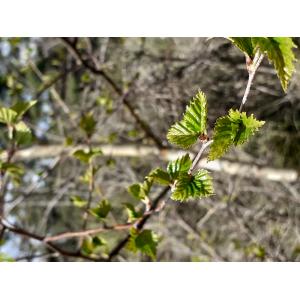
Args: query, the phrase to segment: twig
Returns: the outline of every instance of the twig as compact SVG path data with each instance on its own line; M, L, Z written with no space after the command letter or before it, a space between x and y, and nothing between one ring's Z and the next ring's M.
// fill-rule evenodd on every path
M6 221L2 218L0 218L0 222L3 227L7 230L26 237L32 239L39 241L43 243L48 247L54 251L64 256L81 258L86 260L95 261L99 261L100 259L93 258L85 255L80 252L81 251L72 252L62 249L51 242L49 242L45 241L45 237L28 231L22 228L21 228L11 225Z
M209 140L211 141L203 142L199 151L195 158L193 160L192 165L189 170L188 173L188 174L192 174L192 173L196 167L200 160L202 155L206 148L210 146L213 141L214 140Z
M264 57L264 55L257 52L255 56L251 65L247 68L248 70L248 80L246 88L243 96L242 101L240 105L239 112L241 112L247 100L251 87L255 74L258 68Z

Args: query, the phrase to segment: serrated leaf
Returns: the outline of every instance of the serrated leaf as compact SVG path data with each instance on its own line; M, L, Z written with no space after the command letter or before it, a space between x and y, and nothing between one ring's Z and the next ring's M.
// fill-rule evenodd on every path
M244 53L248 55L251 58L253 58L255 54L254 50L254 46L253 46L251 37L230 37L229 40L238 48Z
M133 227L130 231L130 237L127 248L131 251L135 253L139 251L149 256L154 260L156 259L157 248L158 242L158 236L151 230L147 230L147 229L140 232L139 232L134 228Z
M171 127L167 135L167 138L170 143L175 144L179 146L184 148L188 148L194 144L201 135L206 133L207 106L206 95L202 92L200 90L192 100L189 106L187 107L182 120Z
M171 179L169 173L159 168L157 168L150 172L149 177L151 177L154 181L155 182L162 185L169 185L171 183Z
M260 50L263 53L267 54L269 60L274 66L281 83L283 90L286 91L290 80L292 75L295 70L294 64L295 58L293 51L293 48L296 48L296 46L293 42L292 38L288 37L253 37L252 41L256 48Z
M174 180L182 173L187 173L190 168L192 164L192 160L190 159L189 154L185 154L185 155L173 161L169 162L168 166L167 167L167 171L169 174L172 180Z
M95 131L96 125L97 123L95 119L94 118L92 113L88 113L84 115L83 115L80 121L79 125L81 129L85 132L88 137L91 137Z
M14 127L14 139L18 145L25 145L31 142L32 138L32 136L30 128L22 121L19 121Z
M126 208L126 209L128 216L128 222L133 222L142 217L143 213L141 211L137 211L134 206L130 203L124 203L124 205Z
M230 110L228 115L218 118L214 129L213 142L210 147L210 150L208 158L210 160L214 160L222 156L233 145L240 145L246 142L265 122L256 120L253 115L247 116L245 112L240 113L238 110Z
M94 158L102 154L102 151L99 149L92 149L88 150L82 149L78 149L80 150L76 150L73 154L73 156L82 162L87 163L88 163Z
M29 109L37 103L36 99L31 101L26 102L22 101L19 101L12 106L11 109L15 111L17 114L17 118L19 118L23 116Z
M146 177L143 183L144 184L138 183L132 184L132 185L128 187L128 192L135 198L139 200L143 200L149 193L153 183L153 179L150 177Z
M111 209L111 206L107 199L103 199L105 200L100 201L96 207L91 209L90 210L91 214L98 218L102 219L106 218Z
M15 121L17 117L17 113L13 110L9 108L4 107L0 107L0 123L8 124L13 124Z
M191 198L196 197L200 197L200 198L209 196L213 194L212 178L208 175L208 171L204 170L199 170L195 175L191 175L187 173L181 173L176 182L174 190L172 192L171 198L174 200L185 201Z
M85 206L87 206L88 201L79 196L71 196L70 199L74 206L81 208Z

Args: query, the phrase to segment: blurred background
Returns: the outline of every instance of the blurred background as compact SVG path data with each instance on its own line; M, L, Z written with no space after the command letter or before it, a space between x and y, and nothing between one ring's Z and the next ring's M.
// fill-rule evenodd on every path
M96 158L97 165L101 167L95 179L95 192L92 200L95 204L101 199L106 199L112 204L112 211L107 220L108 224L125 223L127 218L123 202L137 203L127 191L128 186L136 182L141 182L152 168L166 166L168 154L178 151L166 141L166 134L170 126L181 118L187 104L200 88L207 96L209 136L217 118L227 113L230 108L238 108L244 92L248 77L243 54L225 38L0 38L0 93L1 105L8 106L16 101L36 99L37 103L25 116L25 121L33 131L34 137L32 144L19 151L15 158L26 170L19 184L9 184L5 197L5 216L11 223L41 235L52 235L63 232L80 230L82 226L82 210L71 203L70 198L74 194L87 198L88 188L80 181L86 167L68 153L75 147L86 142L79 124L83 114L92 112L97 124L91 143L106 148L105 155ZM266 123L256 136L244 146L231 150L222 160L222 168L211 167L215 192L214 196L182 203L168 200L164 209L150 219L145 228L153 229L160 237L157 256L157 261L300 261L300 184L298 175L300 168L300 83L299 72L295 73L286 95L282 90L274 69L265 58L256 75L245 110ZM19 261L78 261L83 259L58 255L37 241L6 232L1 242L0 253ZM107 241L101 250L105 257L127 235L126 231L102 233L101 237ZM141 254L134 254L124 248L111 259L117 261L148 261L147 257ZM61 247L68 250L76 249L76 240L58 241ZM93 228L102 224L91 218L88 222L88 228ZM6 148L2 127L0 133L1 149ZM163 188L155 187L153 197L160 193ZM295 37L294 42L300 45L300 39ZM299 48L294 52L299 59ZM197 153L196 145L190 152ZM147 151L139 151L143 145ZM300 67L296 62L297 71Z

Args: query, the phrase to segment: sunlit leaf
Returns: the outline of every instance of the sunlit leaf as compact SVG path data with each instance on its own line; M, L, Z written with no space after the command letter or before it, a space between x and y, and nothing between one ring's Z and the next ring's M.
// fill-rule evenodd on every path
M295 70L294 61L295 63L295 56L293 50L296 46L291 38L287 37L253 37L252 39L253 43L261 52L266 54L269 60L274 66L281 83L283 90L286 91L290 80L292 75Z
M230 110L228 115L218 118L214 129L213 142L210 147L210 150L208 158L209 160L213 160L218 158L222 156L233 145L240 145L246 142L265 122L256 120L253 115L247 116L245 112L240 113L238 110Z
M81 208L87 205L88 201L79 196L71 196L70 199L74 206Z
M196 174L192 175L185 173L180 174L175 184L175 187L172 192L171 199L176 200L185 201L191 198L198 197L200 198L209 196L213 194L213 190L212 179L208 174L207 170L199 170Z
M108 200L104 199L105 200L100 201L97 206L91 209L90 208L90 213L96 217L102 219L106 218L111 209L111 206Z
M124 205L126 208L126 209L128 216L128 222L133 222L142 217L143 213L141 211L137 211L134 206L130 203L124 203Z
M206 133L207 106L207 103L205 95L203 92L199 91L195 97L194 96L189 106L187 107L182 120L171 127L167 134L167 138L170 143L175 144L183 148L188 148L194 144L198 139L201 135Z
M142 253L147 255L152 258L152 261L156 259L157 248L158 242L158 236L151 230L147 230L147 229L140 232L139 233L136 229L132 228L130 232L130 240L129 240L127 248L131 251L135 253L138 251L142 252Z
M162 185L169 185L171 181L171 179L169 173L162 170L163 169L158 168L150 172L149 177L151 177L154 181L155 182Z
M177 179L180 174L183 173L187 173L190 168L192 164L192 160L190 159L189 154L185 154L185 155L173 161L169 162L168 166L167 167L167 171L169 174L172 180L173 180Z

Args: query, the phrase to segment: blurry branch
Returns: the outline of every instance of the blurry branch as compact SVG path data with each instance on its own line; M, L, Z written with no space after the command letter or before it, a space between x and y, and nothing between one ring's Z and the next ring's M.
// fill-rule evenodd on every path
M238 175L243 177L247 177L266 180L275 181L295 182L299 178L298 171L291 169L279 169L265 166L261 166L250 163L227 161L229 160L217 160L208 162L204 156L198 163L199 165L211 171L222 172L232 175ZM160 150L153 146L127 145L100 145L103 155L109 157L138 157L142 158L151 156L151 155L160 157L163 161L170 161L187 152L169 149L164 149ZM17 161L22 161L55 157L63 155L70 155L75 151L79 149L87 149L87 146L83 145L79 145L75 147L67 147L63 145L46 145L44 146L34 146L29 148L16 151L14 158ZM0 159L5 159L8 154L4 152L0 157Z
M46 245L47 247L63 256L81 258L86 260L95 261L95 260L99 261L101 259L96 259L85 255L81 253L79 252L81 251L72 252L61 248L54 244L50 242L45 241L45 237L31 232L19 227L10 224L5 220L2 218L0 218L0 223L3 227L6 230L25 237L31 239L33 239L42 243Z
M41 81L42 79L43 84L38 90L34 98L36 99L40 97L43 92L52 87L56 83L68 74L72 72L75 72L79 70L80 68L77 66L73 66L69 68L60 73L54 77L50 80L44 80L44 79L40 77L41 73L39 72L39 76L36 72L37 71L40 71L35 68L35 70L33 70L39 78ZM31 66L32 68L32 65Z
M84 58L76 46L76 41L72 41L67 38L60 38L67 47L72 55L76 58L77 64L82 65L95 75L98 75L104 78L118 95L122 97L122 101L128 109L130 113L146 134L150 138L151 138L156 145L160 148L165 148L159 137L155 134L147 123L143 120L140 117L137 113L135 108L132 105L128 99L130 89L124 91L112 78L103 68L99 68L98 64L95 64L95 58L91 57L88 59Z
M121 250L125 247L130 238L130 234L126 234L128 235L118 243L112 250L109 255L108 260L109 261L111 261L114 257L118 255ZM159 208L160 204L163 199L167 194L170 188L171 187L165 187L156 198L152 202L150 207L150 211L155 211ZM142 230L145 225L149 219L153 214L149 214L144 214L142 218L135 224L136 229L141 230Z
M64 113L68 115L70 114L70 110L54 87L52 83L49 87L50 88L50 92L53 98L58 104L62 109ZM49 83L45 80L44 76L37 67L33 61L29 60L29 64L31 68L36 75L44 85L48 84Z

